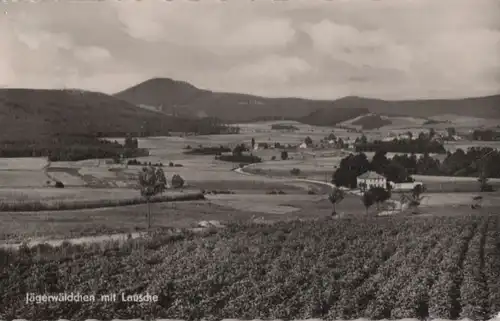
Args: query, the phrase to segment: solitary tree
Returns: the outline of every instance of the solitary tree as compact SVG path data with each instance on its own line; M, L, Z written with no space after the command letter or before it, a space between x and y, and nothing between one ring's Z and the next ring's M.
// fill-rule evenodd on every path
M366 210L366 214L368 214L368 211L369 209L375 202L373 195L370 191L368 191L363 194L362 199L363 205L364 205Z
M421 194L424 193L425 189L423 185L419 184L418 184L414 186L412 190L412 194L413 198L417 199L420 198Z
M336 215L336 205L342 201L345 197L345 193L340 189L338 188L334 188L329 195L328 200L332 203L333 207L332 217Z
M283 160L287 160L288 158L288 152L286 151L282 151L281 154L281 159Z
M425 192L425 187L420 184L417 184L412 190L410 194L411 195L404 195L402 201L402 205L403 203L408 204L409 208L413 209L411 213L416 214L418 213L418 208L421 204L421 203L424 198L425 197L421 194Z
M139 174L139 183L141 196L142 196L146 199L147 203L148 210L147 217L148 231L151 226L151 214L150 201L152 197L160 193L164 190L164 185L162 181L162 177L161 173L164 171L160 168L156 169L151 166L143 167L141 172ZM163 172L163 177L165 176Z
M447 131L448 137L450 137L451 139L451 137L456 135L456 129L454 127L451 127L446 129Z
M436 132L434 128L431 128L429 131L429 138L432 139L436 136Z
M380 204L390 199L391 195L390 191L388 191L385 189L381 187L372 187L369 192L373 195L373 199L374 201L377 205L377 210L380 210Z
M164 192L166 190L167 186L167 179L163 170L161 167L157 167L156 172L157 178L158 176L159 188L159 192L160 194Z
M253 138L252 137L251 141L252 151L255 147L255 139Z
M313 144L313 142L311 138L312 137L307 136L305 139L305 141L304 141L307 146L309 146Z

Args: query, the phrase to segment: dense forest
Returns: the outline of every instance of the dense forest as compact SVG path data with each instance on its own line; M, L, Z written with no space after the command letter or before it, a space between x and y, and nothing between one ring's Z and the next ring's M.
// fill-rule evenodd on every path
M48 157L50 161L76 161L95 158L110 158L117 159L122 157L127 158L145 156L149 155L146 149L138 148L137 138L127 138L124 145L118 143L100 139L90 136L79 136L66 135L64 136L55 136L51 138L46 138L33 141L4 141L0 143L0 157Z
M472 134L472 138L473 140L482 141L499 141L500 139L500 132L491 130L474 130Z
M424 133L416 139L395 139L391 141L384 141L376 140L372 142L368 142L364 136L356 141L355 148L356 152L373 152L382 151L396 153L415 153L422 154L429 153L444 154L446 151L442 143L428 138Z
M419 157L414 154L396 155L391 159L387 159L385 151L377 151L370 162L364 153L352 154L342 159L340 165L333 175L332 182L337 185L355 188L357 184L356 178L363 173L369 170L375 171L383 175L390 181L397 183L414 181L410 175L421 175L481 177L482 176L489 178L500 178L500 151L494 150L490 148L469 148L465 153L461 148L452 153L448 153L446 158L442 162L425 154Z

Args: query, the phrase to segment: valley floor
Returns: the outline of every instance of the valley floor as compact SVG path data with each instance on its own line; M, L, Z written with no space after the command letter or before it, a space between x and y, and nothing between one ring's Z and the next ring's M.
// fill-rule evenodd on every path
M332 168L346 153L333 149L313 157L307 152L289 153L293 159L286 161L271 161L280 154L273 150L254 151L265 162L239 171L234 170L238 165L215 160L213 156L190 156L183 153L185 145L248 143L253 136L262 141L296 142L309 133L315 141L327 135L326 131L288 134L263 132L209 137L180 138L176 137L142 139L139 144L151 150L151 156L138 159L146 162L179 163L182 167L164 167L167 177L180 173L190 188L204 190L206 199L186 202L155 203L151 205L153 230L144 236L147 208L145 204L93 209L27 212L0 212L0 288L0 319L24 318L29 319L86 319L171 318L188 320L233 318L246 319L358 319L435 318L483 320L497 315L500 309L500 194L484 194L483 207L474 211L469 207L476 190L461 193L451 190L459 180L432 179L441 187L428 193L418 216L396 211L393 215L376 217L374 207L366 214L359 196L349 194L337 207L338 216L331 218L332 206L327 198ZM0 163L0 183L6 183L0 193L1 201L30 202L73 202L78 199L97 200L105 198L119 201L136 196L135 177L141 166L107 165L95 160L46 164L40 158L22 161L4 160ZM29 292L37 295L67 293L94 296L91 302L26 303L26 296ZM13 244L24 241L41 241L69 238L76 243L90 241L94 243L24 246L15 251ZM122 302L121 295L148 294L159 296L157 302ZM192 231L201 221L218 221L226 226ZM65 189L56 189L46 184L51 178L65 181ZM302 179L288 174L294 166L301 170ZM102 300L100 295L117 294L117 300Z

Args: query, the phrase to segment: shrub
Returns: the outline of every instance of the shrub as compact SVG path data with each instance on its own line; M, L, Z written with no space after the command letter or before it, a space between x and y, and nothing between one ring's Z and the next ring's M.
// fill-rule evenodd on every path
M198 148L190 149L183 153L186 153L184 154L199 155L219 155L222 153L231 152L231 149L227 147L223 146L213 147L204 147L200 145Z
M225 161L231 162L246 163L259 163L263 160L261 158L253 155L246 155L237 154L233 155L223 155L219 157L220 160Z
M173 162L169 162L169 167L174 167L174 163Z
M172 187L175 188L181 188L183 187L185 182L183 178L180 175L176 174L174 175L173 176L171 182Z
M300 174L301 170L300 172L300 169L296 168L294 168L290 170L290 172L292 175L296 175L296 176Z
M283 160L287 160L288 158L288 152L286 151L282 151L281 154L281 159Z
M274 160L272 161L276 160L276 156L272 156L271 159L272 160Z
M63 183L60 181L56 181L55 186L57 188L63 188L65 187Z
M175 164L174 167L183 167L183 165L181 164Z

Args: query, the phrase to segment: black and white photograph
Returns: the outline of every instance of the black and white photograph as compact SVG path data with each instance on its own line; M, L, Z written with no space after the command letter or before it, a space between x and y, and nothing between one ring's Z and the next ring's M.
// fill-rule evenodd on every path
M500 0L3 0L0 7L0 320L289 320L500 321Z

